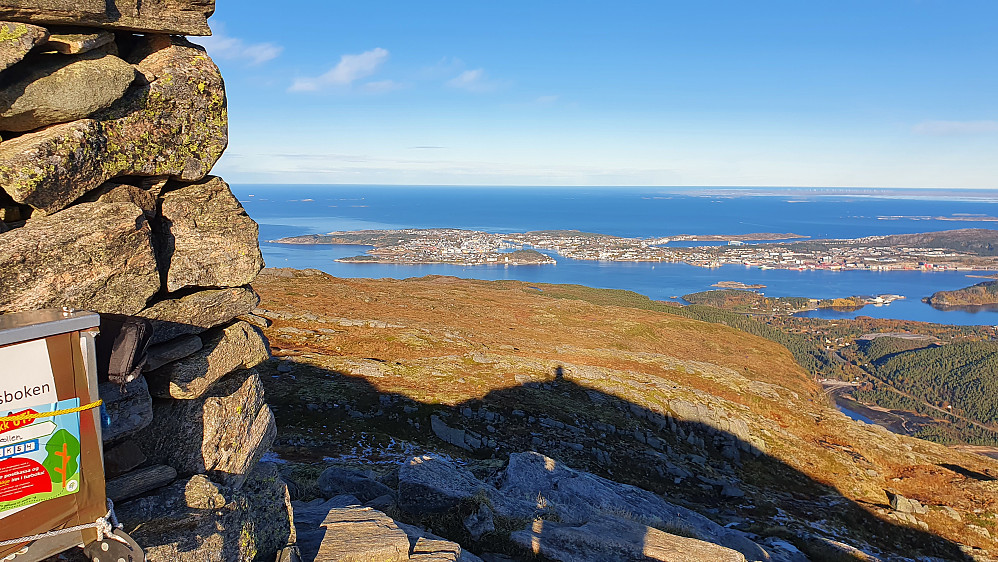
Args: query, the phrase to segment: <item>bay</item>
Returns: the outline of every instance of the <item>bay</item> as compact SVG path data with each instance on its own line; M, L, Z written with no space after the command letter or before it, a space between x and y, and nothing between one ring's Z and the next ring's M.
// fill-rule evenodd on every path
M233 189L249 213L261 226L261 244L268 267L315 268L339 277L400 278L441 275L491 280L512 279L533 283L572 283L595 287L631 290L661 300L707 289L720 280L766 285L765 295L822 298L877 294L900 294L907 298L882 307L869 306L851 313L822 310L804 314L829 318L850 318L860 315L965 325L998 324L998 310L938 310L919 301L937 290L953 290L982 281L963 271L930 272L918 271L814 271L768 270L734 265L706 269L684 264L578 261L551 254L559 263L546 266L463 266L439 264L405 265L338 263L334 259L364 254L369 246L305 246L277 244L268 241L287 236L346 230L414 228L461 228L501 233L548 229L571 229L630 237L654 237L681 234L741 234L755 232L795 233L816 238L843 238L967 228L995 228L998 223L986 219L998 213L998 192L907 192L882 190L854 194L832 190L624 188L495 188L489 187L234 185Z

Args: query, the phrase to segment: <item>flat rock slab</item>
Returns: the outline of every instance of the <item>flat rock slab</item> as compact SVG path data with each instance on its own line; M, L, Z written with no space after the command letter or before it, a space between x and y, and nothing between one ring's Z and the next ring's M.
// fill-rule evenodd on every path
M142 545L149 561L192 562L250 562L254 560L274 560L278 552L294 540L294 530L291 524L291 509L286 486L272 466L262 462L254 469L241 489L236 490L211 482L204 474L176 482L148 496L117 504L115 508L119 519L126 525L125 531Z
M277 431L273 415L264 400L262 382L254 370L235 372L218 383L206 394L195 400L157 399L153 405L153 421L147 428L135 435L135 440L151 463L172 465L183 476L206 473L214 479L234 488L240 487L246 475L272 443Z
M57 54L30 55L23 63L5 73L5 85L0 90L0 130L19 132L31 131L49 125L69 122L87 117L95 112L109 107L122 97L136 76L136 71L130 64L111 54L87 53L82 55L69 56Z
M177 473L174 468L164 465L157 465L133 471L107 481L105 485L107 498L115 502L125 501L169 484L176 479Z
M382 562L401 562L409 559L410 544L407 535L395 525L394 521L383 513L368 507L332 508L320 525L327 530L314 559L315 562L367 562L375 560Z
M184 335L169 341L152 346L148 349L146 363L144 367L144 371L153 371L167 364L187 357L199 351L203 348L203 342L197 335Z
M224 87L220 73L203 48L178 37L146 36L140 38L128 60L138 68L148 82L129 89L125 96L111 107L88 118L50 126L0 143L0 185L16 202L28 205L48 215L60 210L107 181L121 175L144 176L171 176L186 181L197 181L205 176L227 146L227 114Z
M34 47L43 43L48 39L49 33L45 28L33 25L18 22L0 21L0 72L8 68L23 59Z
M115 40L115 36L112 32L104 30L95 30L80 29L76 30L61 30L50 35L48 41L41 46L42 50L49 50L64 54L77 54L84 53L109 44Z
M152 33L161 33L181 35L211 35L207 20L214 11L214 0L0 0L0 19L45 25L52 24L80 25L94 27Z
M226 323L253 310L259 302L259 297L252 289L241 287L237 288L202 290L183 297L162 300L137 314L150 320L153 326L152 344L169 341L183 335L202 333L209 329Z
M605 517L576 527L537 519L527 529L511 533L511 539L523 548L544 558L564 562L602 562L608 560L624 562L654 561L667 562L745 562L745 558L740 552L700 540L678 536L631 521L614 517Z
M189 287L234 287L244 285L252 281L263 267L263 260L259 246L257 225L247 214L224 181L216 176L164 194L160 205L161 225L157 229L157 249L162 267L166 272L165 282L168 290L173 291Z
M22 227L0 234L0 312L9 312L67 306L107 313L134 314L146 307L146 302L160 289L160 278L151 243L151 230L141 210L132 204L116 203L84 203L50 216L30 220Z
M197 399L210 389L213 384L224 376L238 369L247 369L255 366L269 358L269 350L261 333L248 323L240 321L221 329L214 330L203 337L203 345L201 349L187 357L166 365L147 374L152 394L159 398Z

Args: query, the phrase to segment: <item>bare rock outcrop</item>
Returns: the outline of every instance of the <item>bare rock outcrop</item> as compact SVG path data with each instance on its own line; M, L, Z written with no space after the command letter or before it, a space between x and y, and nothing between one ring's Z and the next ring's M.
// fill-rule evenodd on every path
M524 549L549 559L564 562L600 562L608 560L643 562L648 561L675 562L745 562L745 556L737 551L704 541L676 535L633 521L611 516L606 516L575 526L537 519L529 528L511 533L511 540Z
M498 515L511 520L534 521L526 529L511 536L512 541L546 557L558 560L573 560L570 552L591 557L578 560L600 560L612 552L628 553L622 560L641 560L646 535L655 537L654 560L673 560L686 547L704 552L706 557L715 551L721 560L769 561L769 553L742 533L723 527L697 512L668 502L651 492L567 467L551 458L531 452L511 454L505 470L498 476L496 485L484 482L446 460L433 455L414 457L399 468L399 505L405 512L417 514L448 512L471 501L485 502ZM543 550L536 538L538 525L552 525L551 520L558 522L549 528L552 537ZM670 526L696 538L696 542L687 544L681 538L660 529ZM607 543L605 547L596 547L597 536Z

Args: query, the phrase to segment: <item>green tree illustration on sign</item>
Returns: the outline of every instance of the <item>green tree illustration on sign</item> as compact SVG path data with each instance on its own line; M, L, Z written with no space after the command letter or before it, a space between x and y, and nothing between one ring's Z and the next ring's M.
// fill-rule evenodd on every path
M60 483L64 489L67 479L74 475L79 467L77 460L81 450L79 440L70 432L62 428L53 435L45 446L48 456L43 460L42 464L49 473L51 480L55 483Z

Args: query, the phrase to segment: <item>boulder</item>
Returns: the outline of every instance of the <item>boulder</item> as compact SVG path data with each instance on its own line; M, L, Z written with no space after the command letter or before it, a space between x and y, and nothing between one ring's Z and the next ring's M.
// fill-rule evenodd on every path
M451 541L420 538L411 546L412 550L409 555L408 559L412 561L425 562L459 562L462 558L462 550L460 545Z
M110 31L80 28L76 29L66 29L53 32L42 46L42 50L49 50L64 54L76 54L85 53L114 42L116 36Z
M264 266L259 246L257 225L247 214L224 181L217 177L210 177L202 181L164 194L160 208L162 218L156 236L158 254L168 290L173 291L189 287L234 287L250 283Z
M0 143L0 184L14 200L50 214L63 208L108 180L121 175L150 176L170 175L186 181L197 181L205 176L220 156L227 143L227 113L223 82L217 68L202 48L177 37L147 36L139 39L129 62L135 64L145 77L127 91L125 97L108 109L89 118L51 126Z
M151 495L115 505L116 512L125 529L144 549L149 561L194 562L249 562L255 560L274 560L278 552L295 541L288 490L272 465L261 463L250 474L242 488L236 490L211 482L206 476L198 475L163 488Z
M165 365L146 374L149 382L152 395L160 398L195 399L201 396L210 389L213 384L224 376L238 369L247 369L255 366L269 358L269 351L263 336L258 330L247 323L239 321L222 329L213 330L202 337L203 345L200 350L182 359Z
M318 527L324 529L324 535L314 558L315 562L366 562L374 560L381 562L401 562L409 559L410 544L407 536L387 515L368 507L332 508ZM303 552L304 559L309 559L309 553Z
M548 559L564 562L601 562L607 560L625 562L634 561L691 562L745 562L745 557L740 552L701 540L674 535L633 521L611 516L604 516L577 526L537 519L526 529L511 534L511 540L523 548Z
M122 97L136 76L136 71L131 65L116 56L94 52L75 56L52 54L31 55L21 64L5 73L4 85L0 90L0 130L21 132L34 130L51 124L64 123L84 118L99 110L107 108Z
M195 335L184 335L164 343L153 345L148 349L146 363L144 367L144 371L153 371L167 364L187 357L197 352L202 349L203 345L201 338Z
M627 512L640 521L656 522L679 527L699 539L739 551L750 561L768 560L768 554L760 546L748 539L744 533L723 527L694 511L665 501L654 493L632 486L611 481L601 477L569 468L551 458L532 452L511 454L498 491L507 501L493 504L497 514L517 518L532 518L534 509L527 500L534 500L535 505L541 503L537 498L541 497L548 510L569 526L577 527L611 513Z
M151 229L140 209L130 204L87 203L78 205L54 215L30 220L24 226L0 235L0 313L65 306L107 313L134 314L144 308L147 301L160 289L160 279L151 243Z
M152 399L145 379L140 377L122 387L116 383L108 382L99 384L98 389L109 421L106 428L102 431L103 443L114 443L143 429L151 423L153 416Z
M182 297L162 300L137 314L149 319L154 327L152 339L153 344L165 342L186 334L199 334L209 329L229 322L255 308L259 302L259 297L252 289L240 287L224 289L199 291Z
M153 422L144 430L136 435L135 439L151 463L172 465L183 476L206 473L214 479L234 488L241 486L247 472L270 446L277 434L273 415L263 398L263 387L258 374L252 370L235 372L221 381L208 393L196 400L155 400Z
M320 491L325 497L330 498L340 495L347 494L354 496L362 503L367 503L379 497L392 494L391 488L373 479L373 474L333 466L326 469L320 474L317 484Z
M36 46L45 42L49 36L49 32L43 27L16 22L0 21L0 73L23 59L26 54Z
M417 514L446 512L477 496L494 503L501 502L502 499L494 487L478 479L466 469L461 468L438 456L432 455L414 456L401 465L399 472L399 506L406 512Z
M207 20L214 11L214 0L0 0L0 19L41 24L63 24L134 31L145 33L161 33L183 35L211 35Z
M891 509L897 512L910 514L915 512L914 506L912 504L905 496L888 491L886 491Z

